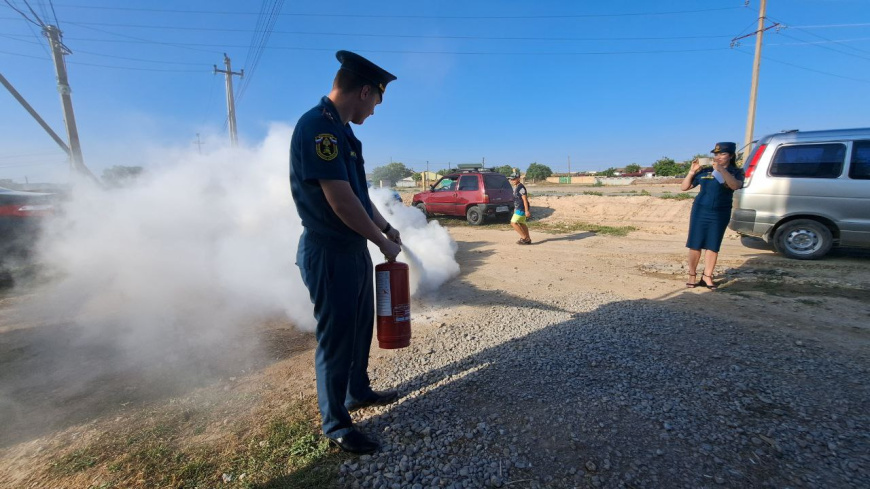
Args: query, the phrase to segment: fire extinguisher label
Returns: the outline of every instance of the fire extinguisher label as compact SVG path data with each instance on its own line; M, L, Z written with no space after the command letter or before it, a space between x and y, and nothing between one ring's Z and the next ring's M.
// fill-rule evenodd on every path
M390 271L378 271L376 274L376 293L377 315L387 317L392 316L391 290L390 281Z
M394 308L394 319L396 323L401 322L410 322L410 304L397 304Z

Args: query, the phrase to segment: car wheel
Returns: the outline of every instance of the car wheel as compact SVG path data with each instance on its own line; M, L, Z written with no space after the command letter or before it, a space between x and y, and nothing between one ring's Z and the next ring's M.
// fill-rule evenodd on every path
M829 252L833 243L833 238L830 230L825 226L817 221L806 219L800 219L784 223L774 234L774 244L777 251L789 258L809 260L821 258Z
M473 206L468 208L466 215L468 223L472 225L479 225L483 223L484 219L483 214L478 206Z
M424 216L429 217L429 215L427 211L426 210L425 204L421 202L419 202L415 204L415 207L421 211L424 215Z

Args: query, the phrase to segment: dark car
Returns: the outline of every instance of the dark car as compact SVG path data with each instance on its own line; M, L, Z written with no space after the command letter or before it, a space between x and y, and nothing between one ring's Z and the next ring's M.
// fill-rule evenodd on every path
M0 266L22 260L29 256L38 237L43 219L52 214L55 207L55 194L12 190L0 187Z
M426 215L441 214L455 216L464 216L471 225L481 225L486 218L502 218L506 220L512 215L514 208L512 187L504 175L486 169L477 168L459 170L444 176L432 185L429 190L414 195L411 204L422 210Z

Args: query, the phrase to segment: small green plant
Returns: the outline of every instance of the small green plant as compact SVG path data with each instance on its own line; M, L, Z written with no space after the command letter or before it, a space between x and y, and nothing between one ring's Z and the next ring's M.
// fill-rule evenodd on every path
M59 460L51 464L52 471L65 475L77 473L93 466L97 463L97 458L84 449L80 449L64 456Z
M583 231L606 235L617 236L626 236L629 232L637 230L631 226L609 226L580 222L564 223L566 222L556 223L545 223L538 221L530 221L528 224L529 228L537 231L564 234Z
M583 195L590 195L599 196L603 196L603 193L598 191L583 191Z
M594 187L603 187L604 185L605 184L601 181L599 180L595 180L597 181L593 184L591 185Z
M644 189L638 193L638 195L643 196L650 196L651 194L651 193Z
M694 198L694 195L689 193L684 193L672 194L668 192L663 193L659 198L663 199L680 200L690 200Z

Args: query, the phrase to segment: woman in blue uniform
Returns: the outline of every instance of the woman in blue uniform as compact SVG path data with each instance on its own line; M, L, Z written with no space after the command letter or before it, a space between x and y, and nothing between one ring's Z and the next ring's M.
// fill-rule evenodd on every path
M719 142L712 151L714 155L712 166L702 167L697 159L692 162L690 170L681 184L681 190L685 191L700 185L701 189L695 199L692 207L687 244L688 249L689 279L686 285L689 287L704 286L711 290L716 288L713 278L713 274L724 233L730 219L734 190L742 188L744 177L743 169L736 167L736 144L732 142ZM697 268L701 255L701 250L706 250L704 270L700 281L696 280Z

